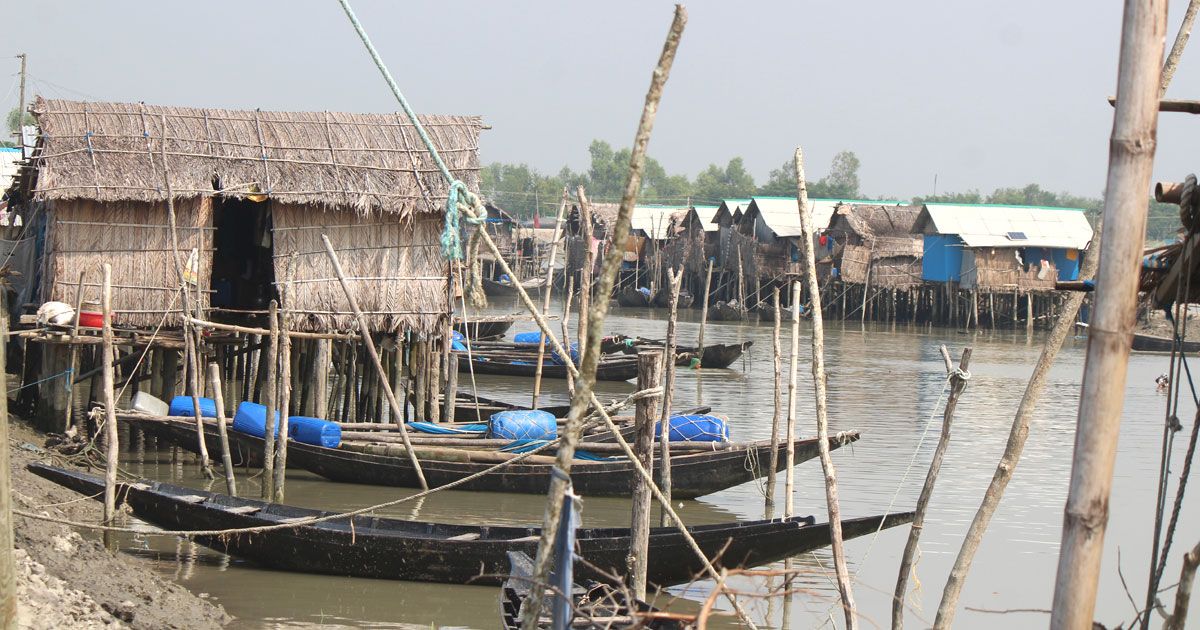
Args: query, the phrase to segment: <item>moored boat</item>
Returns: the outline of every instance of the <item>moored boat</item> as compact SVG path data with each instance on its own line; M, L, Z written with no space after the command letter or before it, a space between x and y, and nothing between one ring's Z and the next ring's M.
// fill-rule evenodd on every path
M336 516L330 512L230 496L148 480L117 484L117 500L137 517L165 529L203 531L274 526L284 527L251 533L194 537L204 545L275 569L320 574L457 584L501 584L508 568L507 552L516 551L535 555L540 531L537 527L445 524L363 515L306 524L309 519ZM687 529L703 552L722 567L730 569L762 565L829 545L829 526L807 517L698 526ZM648 583L667 586L691 581L703 568L677 528L651 528ZM579 570L579 579L604 579L598 571L623 574L629 547L628 528L587 528L576 531L577 555L587 561ZM36 463L28 465L31 472L97 500L103 495L104 479L97 475ZM843 538L851 539L912 521L912 512L842 520Z
M1134 333L1132 339L1131 348L1136 351L1157 352L1171 352L1175 343L1172 338L1140 333ZM1200 352L1200 341L1184 341L1182 344L1182 351L1189 353Z
M498 281L485 278L482 281L483 288L486 295L500 297L518 295L516 287L511 281ZM545 283L545 278L534 278L525 280L520 284L527 292L539 290Z
M753 343L752 340L733 344L717 344L705 345L702 351L693 346L677 346L675 365L680 366L689 366L693 358L700 359L700 368L726 368L733 364ZM602 351L635 355L643 348L665 348L665 341L618 335L605 338L602 344Z
M473 372L477 374L486 374L533 377L537 372L536 353L514 353L476 351L470 352L470 360L459 360L459 372ZM633 357L602 357L597 366L596 379L603 381L626 381L635 378L638 372L637 359ZM562 379L569 378L569 372L565 364L548 359L543 362L541 373L543 378ZM463 359L467 359L467 352L458 352Z
M647 307L651 306L651 296L648 289L631 287L622 290L616 294L615 298L619 306L626 307Z
M720 301L710 305L708 313L708 319L715 321L743 321L746 317L746 311L744 307L736 301Z

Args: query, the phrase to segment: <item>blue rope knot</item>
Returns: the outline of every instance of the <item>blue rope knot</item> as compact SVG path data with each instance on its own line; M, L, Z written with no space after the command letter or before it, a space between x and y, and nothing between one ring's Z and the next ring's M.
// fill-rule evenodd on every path
M487 217L486 210L480 202L477 196L470 192L462 181L457 179L450 183L448 195L445 219L445 226L440 238L443 256L449 260L461 260L463 256L461 241L460 216L462 208L469 211L465 219L468 223L475 224L483 223Z

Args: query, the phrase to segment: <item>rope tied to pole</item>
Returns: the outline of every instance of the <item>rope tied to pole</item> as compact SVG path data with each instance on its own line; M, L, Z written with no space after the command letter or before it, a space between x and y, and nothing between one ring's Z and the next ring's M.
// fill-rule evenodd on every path
M461 239L460 216L464 217L468 223L478 225L484 223L487 218L487 211L478 196L468 190L466 184L457 179L453 179L450 183L448 194L444 229L440 238L442 253L447 260L463 260L463 255ZM430 147L431 152L436 154L436 150Z

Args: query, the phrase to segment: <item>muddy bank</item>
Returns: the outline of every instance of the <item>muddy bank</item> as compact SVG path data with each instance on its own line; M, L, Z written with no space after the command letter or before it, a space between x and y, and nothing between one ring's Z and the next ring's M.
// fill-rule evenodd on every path
M152 569L136 559L120 554L109 553L91 532L82 536L66 526L14 515L15 545L27 555L19 554L18 576L24 576L22 603L29 607L22 619L29 622L25 627L108 627L205 629L222 627L232 620L221 607L154 573ZM14 508L74 521L97 522L101 519L101 504L29 473L24 467L30 462L48 460L49 456L39 448L45 438L14 417L9 426ZM62 602L57 606L51 605L56 599Z

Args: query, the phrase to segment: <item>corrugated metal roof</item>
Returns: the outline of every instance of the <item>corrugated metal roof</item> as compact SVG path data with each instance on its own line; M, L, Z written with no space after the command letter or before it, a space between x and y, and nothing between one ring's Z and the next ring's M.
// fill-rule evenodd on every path
M918 220L918 227L926 224L939 234L951 234L959 236L967 247L1042 247L1072 249L1085 249L1092 239L1093 231L1083 211L1079 209L1022 206L925 204L926 221Z
M782 197L754 197L747 212L755 209L757 213L777 237L793 237L801 235L798 201L794 198ZM827 229L838 205L844 203L883 205L899 205L899 202L859 201L832 199L816 199L810 198L808 202L813 218L813 231L818 232Z
M714 232L719 230L719 226L714 222L719 206L693 206L692 208L695 212L699 222L705 232Z
M643 231L652 240L662 240L668 237L673 214L686 211L687 207L663 206L635 206L631 215L631 229Z
M22 159L22 150L19 148L0 148L0 191L6 190L12 183L12 181L19 171L19 163Z
M739 218L752 200L747 198L745 199L725 199L719 206L711 221L715 224L720 224L722 217L726 217L732 220Z

